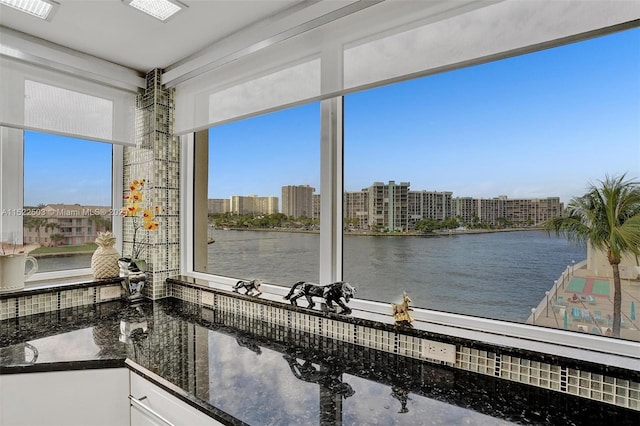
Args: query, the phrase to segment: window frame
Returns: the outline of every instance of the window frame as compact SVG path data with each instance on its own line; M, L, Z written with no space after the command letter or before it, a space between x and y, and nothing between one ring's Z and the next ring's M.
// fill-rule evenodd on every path
M0 138L0 149L3 153L0 168L0 181L2 181L2 198L0 205L1 209L22 209L24 198L24 129L0 127L2 134ZM116 144L110 144L112 149L111 162L112 162L111 197L112 208L116 210L122 208L123 156L123 146ZM34 274L25 281L25 288L44 285L45 287L49 282L71 278L82 278L92 276L91 267L86 268L68 269L46 272L38 272ZM23 239L23 222L20 216L13 220L8 220L3 214L1 230L3 234L11 232L18 236L19 241ZM115 235L122 235L122 218L115 214L112 218L112 228ZM122 240L118 237L116 246L117 252L122 252ZM87 139L79 139L91 143L107 143L103 141L94 141ZM7 195L7 188L12 188ZM40 133L53 134L46 132L39 131Z
M626 368L635 368L638 358L638 342L540 326L438 311L420 308L415 308L412 315L416 320L425 321L419 327L438 334L444 334L496 345L572 358ZM343 95L321 101L321 118L320 131L321 135L320 178L322 193L320 215L321 228L320 233L320 273L321 283L342 280L343 204ZM184 177L181 181L181 232L181 274L203 280L213 286L233 286L237 281L231 278L194 270L195 249L196 211L194 207L196 199L196 168L207 167L207 157L195 155L195 132L181 136L181 165ZM368 313L390 316L388 304L358 298L350 300L350 307ZM283 297L289 288L275 285L263 284L262 291Z

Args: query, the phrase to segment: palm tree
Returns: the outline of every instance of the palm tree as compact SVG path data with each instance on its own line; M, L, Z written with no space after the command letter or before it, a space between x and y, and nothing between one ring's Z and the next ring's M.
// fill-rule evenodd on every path
M27 215L23 217L23 226L30 230L35 228L37 235L37 243L41 245L41 228L46 226L48 219L44 217L38 216Z
M55 229L60 229L60 227L58 223L54 222L49 222L45 223L44 227L46 231L51 231ZM52 239L53 235L60 235L61 234L55 234L51 235L49 235L50 243L50 245L58 245L56 244L52 244L54 243L53 239Z
M601 250L606 254L613 271L614 289L613 336L620 337L621 313L621 284L619 266L622 256L628 253L636 255L640 254L640 183L626 179L624 174L619 177L606 177L604 181L600 181L600 186L590 185L586 194L580 197L573 198L569 203L567 209L567 215L550 219L546 224L547 231L555 231L557 235L564 235L570 240L589 244L595 249Z
M112 231L112 223L111 219L97 214L92 214L88 218L89 222L94 224L96 233L100 230L105 231Z

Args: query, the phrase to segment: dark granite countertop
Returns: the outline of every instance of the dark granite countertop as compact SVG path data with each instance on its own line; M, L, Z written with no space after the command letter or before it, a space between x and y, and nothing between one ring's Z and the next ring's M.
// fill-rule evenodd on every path
M572 396L365 348L305 333L288 331L282 327L233 314L216 311L173 299L152 302L148 301L133 306L119 301L6 320L0 323L0 373L7 374L20 372L127 366L143 374L147 372L181 390L180 398L226 424L274 425L337 424L567 424L637 424L639 413L633 411Z

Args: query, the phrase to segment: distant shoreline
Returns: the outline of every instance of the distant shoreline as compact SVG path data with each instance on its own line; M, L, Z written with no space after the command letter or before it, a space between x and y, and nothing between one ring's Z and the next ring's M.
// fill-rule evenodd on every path
M385 232L363 231L348 231L343 234L346 236L375 236L398 237L442 237L458 235L480 234L506 232L535 231L545 230L539 227L527 227L525 228L491 229L471 229L463 230L437 231L429 233L415 232ZM214 231L228 231L226 230L241 231L272 232L300 233L319 234L319 230L288 229L276 228L240 228L230 227L228 228L215 228Z

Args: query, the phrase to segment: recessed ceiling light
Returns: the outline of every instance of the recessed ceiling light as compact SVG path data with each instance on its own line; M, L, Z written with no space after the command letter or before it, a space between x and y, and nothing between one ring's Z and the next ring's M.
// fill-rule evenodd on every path
M176 13L187 6L176 0L122 0L127 4L151 16L164 22Z
M50 0L0 0L0 4L8 6L41 19L46 19L50 17L51 13L58 3Z

